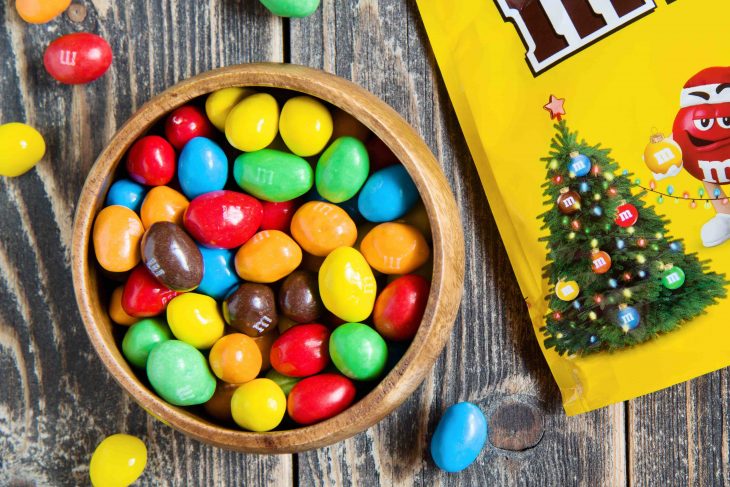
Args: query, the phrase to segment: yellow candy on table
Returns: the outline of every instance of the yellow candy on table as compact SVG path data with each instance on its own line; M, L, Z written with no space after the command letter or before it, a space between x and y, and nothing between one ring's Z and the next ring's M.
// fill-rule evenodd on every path
M333 119L331 114L324 104L309 96L298 96L290 99L285 103L282 109L279 124L279 128L282 138L290 151L301 157L307 157L315 155L322 151L333 134Z
M94 487L118 487L130 485L140 477L145 468L147 461L147 450L145 444L138 438L125 434L114 434L104 439L96 448L91 458L89 470L91 482Z
M93 241L95 254L99 264L108 271L117 273L129 271L137 265L141 259L140 250L140 242L144 232L143 225L136 213L127 207L119 205L112 205L101 210L95 220L93 230Z
M250 152L265 148L272 143L278 134L279 124L279 110L278 105L274 97L266 93L259 93L246 97L233 108L228 115L225 125L225 135L230 144L241 151Z
M194 293L185 293L173 298L167 306L167 320L173 334L177 339L202 350L211 348L224 334L225 324L216 302L213 298L202 294Z
M360 250L367 261L373 268L385 274L409 274L425 263L430 255L430 249L424 237L419 230L412 226L404 223L388 222L376 226L365 236L360 245Z
M260 432L269 431L277 427L281 422L286 410L287 400L283 391L274 381L264 378L259 378L241 385L234 393L231 400L231 411L234 421L243 428L251 431Z
M46 147L45 142L41 134L31 126L21 123L7 123L0 126L0 176L14 177L21 175L33 168L45 155Z
M320 269L318 278L320 295L326 308L338 317L348 322L363 322L372 312L377 292L377 285L372 270L361 253L350 247L340 247L329 254L326 258Z
M236 87L225 88L220 89L212 93L207 97L205 105L206 115L213 125L221 131L225 131L225 125L227 117L232 109L236 105L246 97L255 93L254 91L246 88Z

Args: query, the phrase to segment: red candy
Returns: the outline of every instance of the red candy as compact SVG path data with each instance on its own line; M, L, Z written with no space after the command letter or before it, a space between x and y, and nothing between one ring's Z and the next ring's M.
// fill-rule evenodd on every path
M111 64L113 56L112 51L106 40L97 35L89 33L74 33L60 37L52 42L46 49L44 56L44 65L49 74L58 81L65 84L82 84L91 82L102 76L107 70Z
M284 202L263 202L263 218L260 230L277 230L288 233L292 218L296 208L296 199Z
M161 284L148 270L144 264L139 264L130 274L124 287L121 304L124 311L129 315L140 318L156 316L160 314L165 310L168 303L180 293L172 290Z
M242 193L225 190L220 190L201 195L191 201L184 215L184 225L187 231L201 244L207 247L231 249L241 246L255 234L261 223L263 211L261 203L257 199Z
M270 353L271 366L279 373L292 377L304 377L320 373L329 363L328 342L330 334L328 328L320 324L306 324L294 326L286 331L273 343Z
M168 117L165 124L165 134L170 143L177 149L181 150L188 141L196 137L211 137L213 133L213 128L203 111L196 107L191 105L187 105L179 108L172 112Z
M176 163L176 156L173 147L162 137L153 135L142 137L132 146L128 154L126 167L131 178L142 184L153 186L166 185L174 178Z
M295 385L288 396L287 407L288 414L295 422L305 425L312 424L333 417L349 407L354 399L356 392L355 386L350 379L341 375L332 373L326 373L303 379Z
M376 300L373 315L373 321L376 329L384 338L396 341L410 340L415 336L426 308L430 286L429 282L424 278L418 275L405 275L395 280L385 287Z
M370 164L370 171L375 172L383 168L399 163L398 159L379 137L373 136L365 144L369 156Z

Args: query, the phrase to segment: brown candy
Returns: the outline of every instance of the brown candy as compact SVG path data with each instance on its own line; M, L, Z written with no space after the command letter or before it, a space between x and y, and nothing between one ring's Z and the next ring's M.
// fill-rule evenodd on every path
M241 384L230 384L218 380L215 392L209 401L206 402L203 406L207 413L218 420L226 422L232 422L233 420L231 412L231 399L234 393Z
M316 321L321 315L323 311L323 305L319 293L317 276L313 273L301 270L292 273L285 279L281 286L279 294L279 304L282 314L291 319L299 323L310 323Z
M171 289L180 292L186 292L195 289L200 283L203 277L203 263L202 254L194 242L181 227L171 222L155 222L143 235L141 247L142 259L146 267L162 284Z
M243 283L236 290L227 297L223 304L223 311L226 322L234 328L248 336L255 337L263 335L273 331L277 327L278 317L276 310L276 302L274 293L268 285L253 283Z

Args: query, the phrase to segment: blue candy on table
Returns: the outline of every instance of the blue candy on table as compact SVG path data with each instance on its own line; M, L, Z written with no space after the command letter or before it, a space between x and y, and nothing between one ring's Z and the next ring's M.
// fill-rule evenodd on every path
M107 195L106 202L106 206L118 205L127 207L133 211L139 212L147 190L143 185L128 179L120 179L112 184Z
M457 472L466 468L474 462L484 447L487 437L487 423L483 413L478 406L469 402L461 402L451 406L445 411L436 428L431 440L431 456L438 467L447 472Z
M359 194L358 201L358 208L363 217L369 221L378 223L392 221L401 217L407 213L419 199L419 193L409 174L402 165L387 167L376 172L369 177Z
M187 198L191 200L203 194L223 189L226 184L228 176L228 160L224 151L213 141L204 137L195 137L184 146L180 154L178 164L178 177L182 191Z
M240 280L235 271L234 263L235 251L227 249L217 249L207 248L199 245L203 260L204 269L202 281L196 290L197 293L201 293L209 296L217 300L223 300L232 289L239 284Z

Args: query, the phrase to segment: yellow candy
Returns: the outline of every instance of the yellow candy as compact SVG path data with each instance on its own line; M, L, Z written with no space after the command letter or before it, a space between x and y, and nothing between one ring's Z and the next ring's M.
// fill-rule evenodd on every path
M430 249L425 239L419 230L412 226L404 223L389 222L377 225L365 236L360 245L360 250L367 261L374 269L385 274L409 274L425 263L430 255Z
M279 127L282 138L291 152L302 157L314 156L322 151L332 136L333 128L333 119L328 109L320 102L308 96L298 96L288 100L282 108Z
M125 434L115 434L106 438L98 445L91 458L89 471L91 482L94 487L115 487L128 486L137 480L145 468L147 460L147 450L145 444L139 439L133 436Z
M231 87L218 90L212 93L207 97L205 107L207 116L213 125L221 131L225 131L225 123L228 116L233 107L246 97L254 93L253 91L245 88L235 87Z
M144 232L143 225L136 213L127 207L116 205L112 205L101 210L95 220L93 230L93 241L96 258L100 265L109 272L126 272L135 267L140 260L140 241Z
M320 268L319 277L319 289L321 297L326 308L338 317L348 322L363 322L372 312L377 291L377 285L371 269L361 253L350 247L340 247L329 254Z
M187 343L198 349L209 349L223 336L225 325L215 300L208 296L196 293L184 293L171 300L167 308L167 321L174 336L179 340Z
M242 385L235 391L231 400L231 410L234 421L241 427L251 431L261 432L273 430L281 423L286 409L286 397L281 389L273 380L263 378L253 380Z
M247 97L240 102L230 111L225 124L225 133L229 143L239 150L249 152L255 151L265 148L272 143L278 133L279 115L278 105L274 97L265 93L258 93Z
M0 175L4 176L13 177L18 176L28 171L42 159L45 153L46 147L45 142L41 134L36 130L28 125L21 123L9 123L0 126Z
M235 265L236 271L241 278L248 281L260 283L269 283L274 282L286 276L295 270L300 264L302 260L302 250L293 239L283 232L276 230L266 230L256 234L237 251L235 258Z

